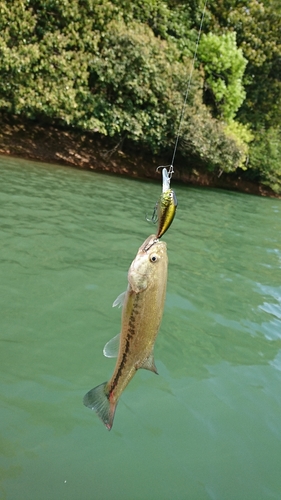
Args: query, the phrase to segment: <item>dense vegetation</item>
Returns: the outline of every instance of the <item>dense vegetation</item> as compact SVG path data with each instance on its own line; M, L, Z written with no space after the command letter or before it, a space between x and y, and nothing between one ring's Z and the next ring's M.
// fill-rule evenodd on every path
M154 154L172 153L193 59L203 6L203 0L110 0L0 0L0 111L45 122L60 124L109 136L117 143L127 141ZM190 158L203 168L221 173L244 169L244 175L270 185L276 192L281 192L281 129L280 120L281 98L281 0L217 0L208 4L198 51L198 55L187 99L179 144L179 153L184 157L188 168Z

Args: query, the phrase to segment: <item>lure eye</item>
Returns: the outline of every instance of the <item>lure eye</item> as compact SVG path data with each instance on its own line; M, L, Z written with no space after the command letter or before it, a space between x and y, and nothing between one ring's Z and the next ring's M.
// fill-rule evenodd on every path
M150 257L150 261L153 263L155 263L158 259L157 255L156 254L152 254Z

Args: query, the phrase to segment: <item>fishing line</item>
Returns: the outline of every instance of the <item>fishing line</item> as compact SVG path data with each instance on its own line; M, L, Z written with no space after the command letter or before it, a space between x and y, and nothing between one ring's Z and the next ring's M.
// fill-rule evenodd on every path
M190 91L193 73L195 65L200 38L208 0L205 0L203 9L193 58L186 91L185 93L184 100L180 113L179 124L177 132L171 164L166 166L159 166L156 170L162 169L162 192L159 200L156 204L151 218L146 217L146 220L155 223L158 221L158 228L155 241L163 236L170 226L174 218L178 204L176 196L174 192L170 187L170 181L174 172L174 162L182 126L188 96ZM145 248L146 251L151 245Z
M170 180L174 172L174 162L179 140L181 130L188 97L191 85L193 73L195 67L195 63L197 58L197 53L200 40L206 10L207 2L209 0L205 0L201 18L199 30L197 38L195 50L192 62L192 66L191 68L184 100L181 111L180 116L179 124L174 148L171 164L169 167L168 174ZM158 167L157 170L160 168L164 167Z

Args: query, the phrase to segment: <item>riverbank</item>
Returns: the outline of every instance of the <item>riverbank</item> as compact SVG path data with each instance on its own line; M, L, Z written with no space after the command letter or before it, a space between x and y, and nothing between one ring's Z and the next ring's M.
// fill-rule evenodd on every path
M6 117L0 117L0 154L14 156L39 161L68 165L73 167L146 179L160 179L155 169L160 165L169 164L169 158L161 158L149 157L133 150L124 152L121 144L113 146L108 140L91 133L83 133L72 130L43 125L30 121L24 121L18 118L11 119ZM280 197L266 186L248 181L238 176L223 173L220 177L211 173L203 172L194 165L188 169L182 164L176 167L173 180L190 185L228 189L261 196Z

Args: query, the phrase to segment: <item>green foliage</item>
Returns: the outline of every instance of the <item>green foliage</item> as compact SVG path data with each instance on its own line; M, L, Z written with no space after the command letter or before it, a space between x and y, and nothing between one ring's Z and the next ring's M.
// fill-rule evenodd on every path
M129 0L113 0L113 3L121 9L123 18L126 23L136 21L149 26L153 32L155 36L174 43L180 51L178 57L182 59L185 56L192 57L195 49L196 34L193 30L191 24L191 19L192 15L190 6L186 3L168 2L160 0L136 0L133 2Z
M281 127L275 128L272 127L268 129L263 129L256 134L255 142L253 144L251 148L250 162L250 166L263 183L271 187L277 193L281 194Z
M125 137L155 153L167 150L173 146L191 64L190 55L194 48L194 33L190 28L189 8L179 3L170 8L168 2L158 0L130 2L123 0L105 1L85 0L14 0L8 3L0 0L1 22L0 47L0 105L2 109L31 118L39 118L47 122L57 122L107 135L118 140ZM182 141L182 152L187 155L191 152L208 163L209 168L235 169L239 163L240 154L238 145L224 133L223 126L211 117L202 101L203 76L198 70L194 72L182 129L187 139Z
M112 137L124 134L131 139L142 142L144 137L153 151L157 151L164 140L163 134L168 135L172 133L175 116L175 111L169 103L169 96L175 92L172 98L180 100L180 96L176 97L176 87L178 76L174 80L172 75L178 75L181 71L179 64L174 61L169 62L171 55L165 42L156 38L147 26L137 23L126 24L122 21L113 21L108 24L106 32L99 39L98 50L90 63L89 76L90 90L96 97L96 105L93 113L103 119L108 134ZM165 78L161 77L165 73Z
M245 121L252 121L254 128L264 126L266 127L279 126L280 122L281 94L281 40L280 36L281 30L281 2L272 0L266 1L250 0L245 8L239 7L235 9L230 18L232 24L239 25L238 39L241 47L249 62L246 74L246 87L248 98L241 110L241 118ZM241 26L241 19L243 19L243 23Z
M228 122L233 119L237 111L241 105L246 95L242 83L242 79L247 62L243 55L242 50L237 48L236 41L236 36L233 31L232 33L223 34L219 36L212 33L203 34L201 38L198 50L198 57L203 63L206 76L206 85L212 95L215 107L223 118Z
M187 155L191 153L199 158L205 165L206 169L210 171L225 172L232 172L242 165L245 158L245 147L239 143L235 134L231 134L225 130L225 125L218 120L213 119L210 114L206 109L201 111L197 110L197 113L191 112L187 120L182 147L183 151L186 151Z
M239 167L244 170L246 170L248 161L249 153L249 147L250 143L254 140L254 134L250 131L249 126L245 125L233 120L226 124L224 128L225 132L229 137L234 139L236 144L238 144L240 151L240 160Z
M246 93L246 97L237 113L238 120L252 129L254 137L249 149L249 160L246 165L257 178L270 185L276 191L280 190L280 152L278 144L280 140L281 79L281 40L280 36L281 28L281 0L223 0L219 2L209 2L208 7L209 12L208 23L208 29L219 35L231 32L236 32L237 46L242 49L248 62L245 71L243 82Z
M178 62L179 54L175 45L169 44L164 40L155 37L151 29L145 25L135 22L126 24L122 21L113 21L108 24L108 30L100 37L98 50L90 65L89 79L91 93L96 96L96 106L93 112L98 118L103 120L108 135L112 137L122 135L148 146L153 153L157 152L173 143L175 134L175 126L182 101L182 97L186 83L186 66ZM195 75L189 98L190 102L195 90L198 86Z
M4 0L0 0L0 110L49 123L57 123L110 136L116 142L125 137L135 144L153 153L172 152L192 62L203 5L203 1L158 0ZM181 129L179 149L188 162L191 155L209 170L233 171L238 167L249 168L276 189L281 184L279 171L280 157L277 141L281 136L278 128L281 101L280 38L280 19L281 9L278 0L223 0L209 4L205 25L211 33L202 36L198 52L201 66L194 71ZM264 132L260 137L256 132L262 125Z
M277 0L224 0L220 2L210 2L209 7L213 17L209 28L217 33L235 31L237 35L237 46L242 49L248 62L245 72L244 84L247 96L238 113L239 118L245 123L251 123L254 128L277 126L280 122L281 92L281 68L280 64L281 52L281 2Z

